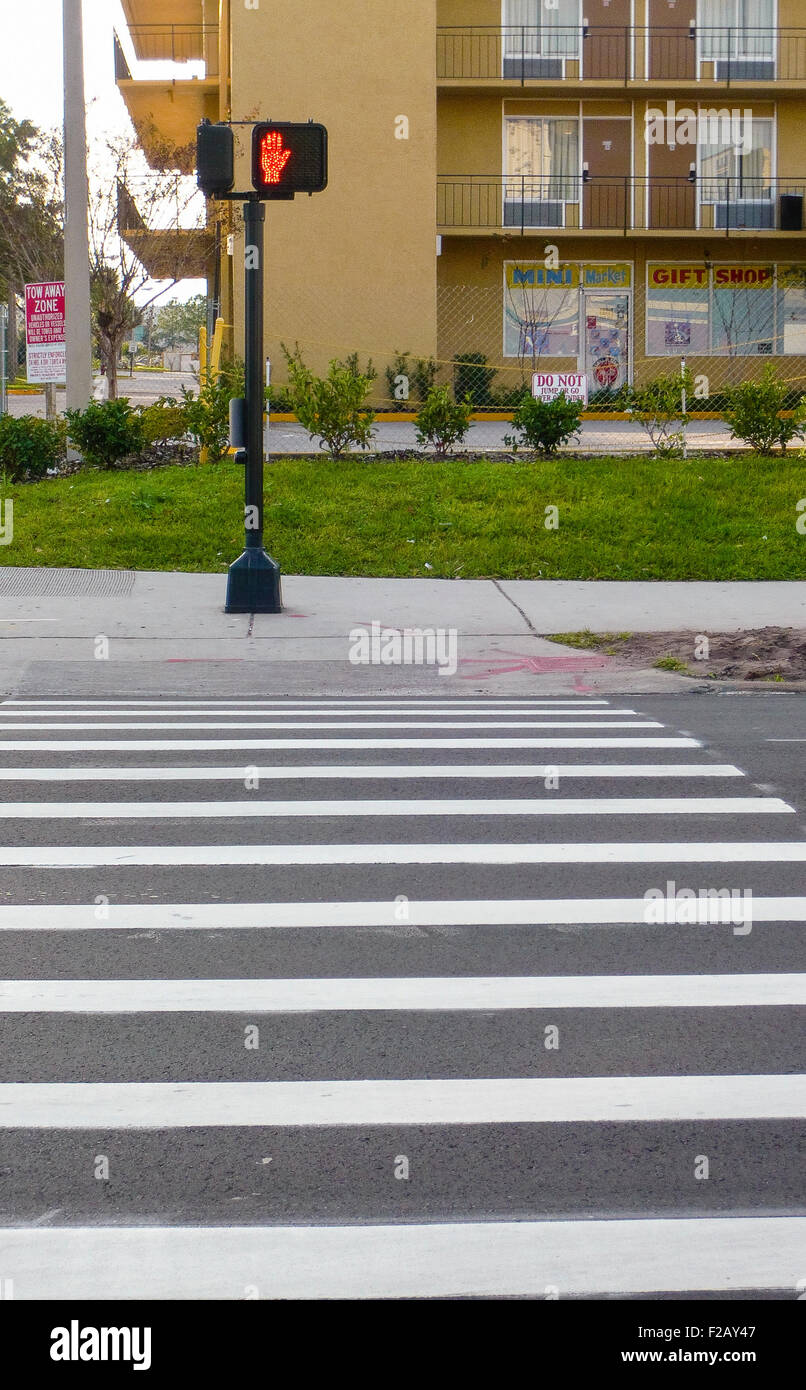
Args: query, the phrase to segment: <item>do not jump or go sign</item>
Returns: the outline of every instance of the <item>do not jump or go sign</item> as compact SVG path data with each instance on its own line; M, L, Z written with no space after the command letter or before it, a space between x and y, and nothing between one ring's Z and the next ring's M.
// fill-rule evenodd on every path
M578 401L586 406L588 398L587 376L583 373L557 373L535 372L532 376L532 396L548 403L563 393L568 400Z

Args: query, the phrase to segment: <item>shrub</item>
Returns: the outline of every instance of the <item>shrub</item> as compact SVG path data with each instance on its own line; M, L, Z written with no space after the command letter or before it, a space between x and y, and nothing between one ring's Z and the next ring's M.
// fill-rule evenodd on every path
M469 430L473 407L471 400L455 401L451 398L450 388L446 385L441 387L432 386L425 401L415 419L417 441L422 446L430 446L441 456L445 456L453 445L463 442Z
M498 390L494 390L489 393L488 404L492 409L501 410L516 410L526 396L527 398L531 393L528 385L523 381L516 386L502 388Z
M433 357L426 359L418 358L415 362L411 378L415 395L420 402L424 404L435 385L438 368L438 364Z
M293 404L290 393L287 387L271 387L268 398L268 408L271 412L276 414L283 413L293 413Z
M690 417L683 409L683 391L686 391L686 407L694 395L694 377L687 367L684 372L672 372L661 375L645 385L628 387L625 392L626 409L644 428L655 450L659 455L672 456L682 453L685 439L685 427Z
M229 448L229 403L232 398L243 397L245 390L244 363L239 357L222 361L215 376L209 375L201 382L198 395L186 387L182 387L182 405L186 429L196 441L201 449L207 450L210 462L217 463L227 455Z
M132 408L127 397L99 402L93 401L83 410L69 410L65 412L69 437L88 463L98 467L111 467L122 458L140 452L145 444L142 416Z
M55 468L64 462L66 451L66 428L63 420L51 421L28 415L17 417L3 414L0 418L0 471L12 482L41 478L46 474L47 470Z
M334 458L339 458L352 444L366 449L371 443L375 412L367 409L366 402L375 374L371 361L363 373L359 368L357 354L353 354L344 361L331 360L326 378L318 377L304 364L298 345L292 355L283 344L289 375L289 390L296 416L309 434L320 438L320 447L327 448Z
M744 382L737 386L726 390L727 405L723 412L733 438L739 438L763 455L771 455L777 444L784 455L789 443L806 432L806 401L801 400L790 413L784 415L791 393L788 387L776 379L772 364L766 365L761 382Z
M454 359L454 392L457 400L470 399L475 408L486 406L490 400L492 382L497 373L495 368L488 367L486 355L479 353L466 353L457 355Z
M161 397L158 401L140 411L145 445L157 442L182 439L188 432L188 423L186 415L186 407L171 397Z
M504 436L505 443L516 451L525 446L545 456L550 456L577 433L580 427L583 406L581 402L568 400L563 391L550 402L525 395L515 412L513 418L514 434Z

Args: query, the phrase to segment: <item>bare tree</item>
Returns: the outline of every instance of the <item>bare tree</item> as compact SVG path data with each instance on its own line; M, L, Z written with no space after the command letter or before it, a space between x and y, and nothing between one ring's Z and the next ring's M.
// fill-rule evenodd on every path
M506 288L509 316L520 325L520 338L518 355L522 373L539 370L543 355L557 356L546 351L552 330L566 307L568 291L564 287L519 285L516 291L507 284Z
M137 143L129 138L108 141L101 166L92 181L95 190L91 196L90 217L91 279L96 337L102 368L108 380L110 398L117 396L117 371L122 346L149 306L182 280L206 275L211 269L215 242L204 221L204 203L193 181L180 172L156 173L148 169Z
M63 161L61 140L57 135L43 132L26 120L16 121L6 103L0 102L0 291L9 308L9 357L12 374L17 373L17 329L18 299L26 282L61 279L63 263Z

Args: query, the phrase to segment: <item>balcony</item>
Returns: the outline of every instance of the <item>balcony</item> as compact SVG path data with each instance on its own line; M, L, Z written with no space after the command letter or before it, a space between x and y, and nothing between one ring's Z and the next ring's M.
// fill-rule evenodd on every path
M437 189L437 226L439 233L524 235L556 232L632 235L680 236L687 233L729 236L735 234L803 236L806 176L796 179L754 179L734 177L674 178L625 176L560 178L525 175L499 176L440 176Z
M175 63L204 62L207 76L215 76L218 71L218 52L219 30L217 25L162 23L131 26L127 29L135 54L140 62L165 61Z
M146 62L164 65L155 71L133 75L118 36L114 40L115 78L147 158L153 168L176 168L189 173L195 161L195 129L204 117L219 119L218 27L186 24L154 24L138 26L129 31L135 50Z
M117 228L120 236L153 279L177 281L183 279L212 277L215 264L216 248L215 232L212 228L192 218L194 210L201 216L205 208L195 209L193 197L182 189L178 178L172 189L161 190L161 196L156 199L152 189L146 188L144 195L150 226L141 216L135 196L126 184L117 180Z
M806 86L806 28L700 28L692 26L580 26L543 30L525 27L440 27L437 32L437 80L444 86L506 84L556 90L557 81L583 81L595 87L652 90L654 84L705 85L713 89L765 87L772 83L799 89Z

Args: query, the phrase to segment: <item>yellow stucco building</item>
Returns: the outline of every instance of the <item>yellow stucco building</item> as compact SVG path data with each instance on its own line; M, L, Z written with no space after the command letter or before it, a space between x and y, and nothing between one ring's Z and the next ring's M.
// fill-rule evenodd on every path
M379 367L378 395L388 392L383 370L401 350L415 359L435 357L446 375L465 354L487 360L492 403L534 369L586 371L591 392L613 390L629 379L644 380L684 357L713 391L776 362L782 376L806 388L806 5L803 0L409 0L304 0L122 0L130 31L124 45L140 60L172 58L196 74L151 80L117 48L118 82L151 162L191 168L198 120L318 120L330 132L330 183L324 194L268 206L266 288L267 352L280 363L280 343L298 343L314 368L355 351ZM207 272L237 346L242 336L240 208L216 203L209 210L219 264ZM240 126L239 186L249 187L246 129Z

